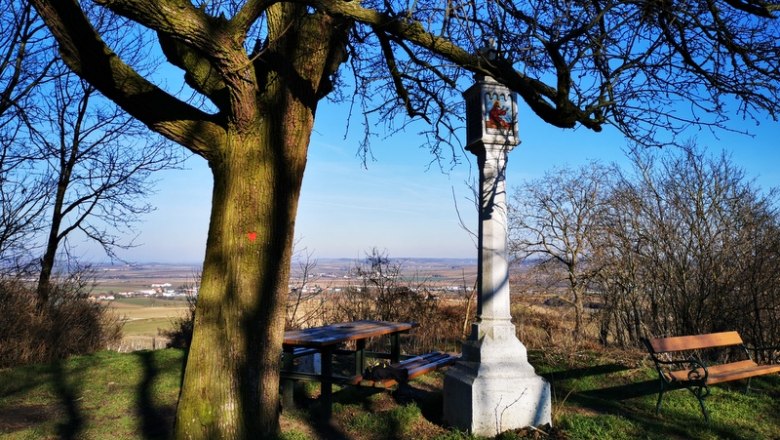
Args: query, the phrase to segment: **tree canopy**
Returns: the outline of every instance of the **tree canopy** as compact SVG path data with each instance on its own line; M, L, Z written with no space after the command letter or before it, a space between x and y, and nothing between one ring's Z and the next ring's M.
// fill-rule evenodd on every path
M546 122L565 129L580 125L599 132L606 125L615 126L629 138L651 144L673 140L669 136L691 125L725 126L728 111L738 110L748 118L765 113L777 118L779 69L777 12L780 6L771 2L730 0L682 2L608 0L583 2L540 0L527 2L371 1L296 0L291 2L261 1L221 1L196 4L184 1L100 0L96 3L156 33L168 61L184 70L187 84L213 104L216 111L208 114L165 93L106 48L79 13L78 3L65 1L41 6L62 23L62 55L118 102L149 125L205 155L219 135L221 122L243 117L239 102L269 84L269 72L284 72L286 49L272 50L287 35L300 32L301 23L326 20L335 30L327 67L317 85L301 84L311 99L320 99L336 86L348 84L338 79L347 69L354 77L354 92L367 99L362 110L386 118L404 112L412 118L422 118L449 130L455 127L449 102L466 72L488 74L518 92L527 105ZM161 104L156 111L140 105L150 99ZM738 109L729 108L729 98L735 98ZM176 134L185 125L188 139ZM231 50L242 56L226 56Z

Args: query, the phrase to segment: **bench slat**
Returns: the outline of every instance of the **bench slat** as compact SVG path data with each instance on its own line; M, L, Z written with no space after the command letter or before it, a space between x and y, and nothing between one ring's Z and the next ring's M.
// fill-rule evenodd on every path
M714 384L736 380L744 379L756 376L780 372L780 365L755 365L755 367L739 369L726 369L722 372L717 372L713 373L713 368L709 368L709 373L708 384Z
M751 360L745 360L726 364L720 364L707 366L708 378L707 382L708 384L712 383L713 378L739 371L746 371L756 367L758 365ZM689 370L685 369L669 372L668 374L672 380L679 381L685 381L689 380ZM698 368L693 371L697 371L698 377L704 377L704 372L702 368Z
M424 365L408 370L408 379L412 379L416 377L433 371L443 366L451 364L455 362L458 358L451 356L447 356L447 357L436 360L426 365Z
M439 368L453 363L459 359L459 356L438 352L433 352L407 359L395 364L392 364L388 367L403 372L402 376L409 380L436 370ZM361 386L380 388L387 388L392 387L398 384L398 380L394 378L385 378L376 380L364 379L359 382Z
M744 344L738 332L734 331L726 332L706 334L701 335L685 336L651 339L649 342L655 352L658 353L700 349L736 345Z

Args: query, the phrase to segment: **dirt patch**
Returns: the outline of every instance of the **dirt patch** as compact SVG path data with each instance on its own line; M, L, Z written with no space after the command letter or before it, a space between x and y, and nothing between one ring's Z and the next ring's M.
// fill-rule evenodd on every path
M4 432L6 433L24 429L41 424L51 419L61 415L61 411L59 407L55 405L19 405L21 406L7 407L0 409L0 433Z

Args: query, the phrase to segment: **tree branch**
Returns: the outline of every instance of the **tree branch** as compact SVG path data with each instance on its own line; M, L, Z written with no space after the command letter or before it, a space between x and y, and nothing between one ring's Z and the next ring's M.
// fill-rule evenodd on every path
M64 0L53 2L42 0L30 0L59 42L62 58L77 74L91 83L107 97L145 124L166 137L187 147L194 153L208 158L214 153L212 149L224 135L224 130L218 123L218 119L175 98L145 79L110 50L95 31L75 0Z

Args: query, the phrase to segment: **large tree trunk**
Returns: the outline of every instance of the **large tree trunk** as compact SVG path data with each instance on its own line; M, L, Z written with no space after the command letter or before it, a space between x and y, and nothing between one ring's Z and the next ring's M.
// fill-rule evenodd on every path
M270 94L273 103L252 130L242 134L231 134L224 155L210 161L214 182L210 225L192 343L179 402L176 424L177 438L266 438L277 433L279 404L279 363L284 329L288 279L294 232L294 225L309 139L314 119L314 108L294 98L290 89L283 88Z
M176 424L177 438L265 438L277 432L279 404L279 363L285 318L285 305L295 217L313 118L311 109L289 101L276 107L273 115L266 115L257 130L242 136L231 136L226 156L210 163L214 178L213 203L201 288L198 299L193 339L179 402Z
M228 22L225 17L212 17L189 4L161 9L156 1L100 2L116 12L158 32L166 56L171 63L185 69L188 83L220 109L212 115L173 97L137 73L103 43L75 0L48 1L31 0L59 42L62 59L77 73L150 128L207 159L214 179L211 220L193 335L177 411L175 432L177 438L200 439L270 438L278 432L279 390L279 369L295 218L306 157L317 102L332 90L332 77L346 58L346 45L351 23L297 4L249 2ZM250 55L245 50L248 28L264 14L268 39Z

